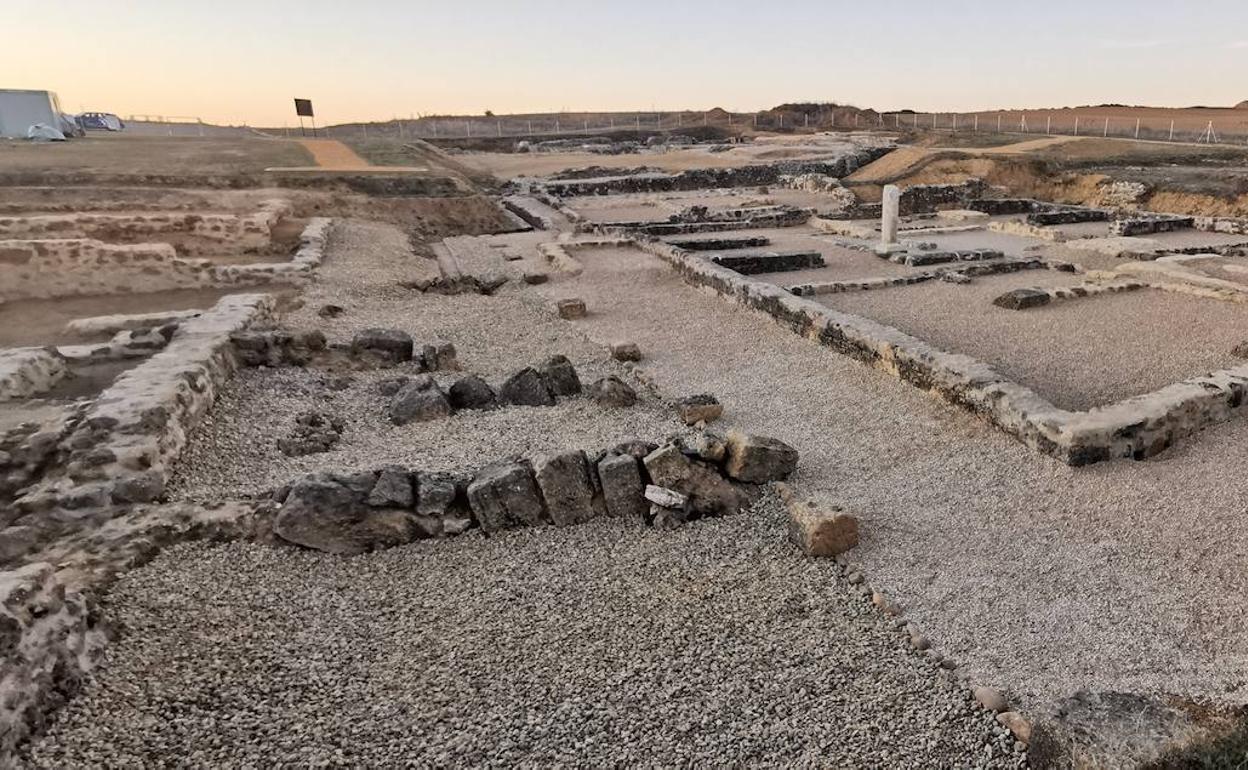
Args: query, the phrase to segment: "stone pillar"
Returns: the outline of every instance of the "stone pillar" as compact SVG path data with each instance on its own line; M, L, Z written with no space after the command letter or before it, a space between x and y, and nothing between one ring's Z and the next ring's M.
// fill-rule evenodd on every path
M882 245L889 246L897 243L900 190L896 185L886 185L883 190L882 207Z

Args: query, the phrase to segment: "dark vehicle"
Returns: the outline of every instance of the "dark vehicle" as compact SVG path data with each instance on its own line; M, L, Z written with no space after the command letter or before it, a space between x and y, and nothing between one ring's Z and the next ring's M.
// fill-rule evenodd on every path
M117 115L109 113L95 112L86 112L78 115L76 119L79 126L85 130L121 131L126 127Z

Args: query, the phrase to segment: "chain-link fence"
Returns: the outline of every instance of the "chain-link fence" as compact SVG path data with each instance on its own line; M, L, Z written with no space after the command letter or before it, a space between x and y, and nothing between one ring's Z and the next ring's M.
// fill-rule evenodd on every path
M1248 144L1248 110L1205 108L1166 111L1125 108L1089 109L1076 110L983 112L973 113L887 113L882 116L882 124L889 129L957 133L970 132L1008 134L1083 136L1210 144Z

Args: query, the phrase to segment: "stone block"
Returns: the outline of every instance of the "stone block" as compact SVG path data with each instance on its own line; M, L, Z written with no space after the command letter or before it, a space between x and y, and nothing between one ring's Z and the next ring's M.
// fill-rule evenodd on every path
M725 469L730 478L749 483L762 483L781 480L788 477L796 468L799 456L797 450L779 440L734 432L728 436Z
M1052 301L1049 293L1040 289L1026 288L1019 288L1001 295L992 301L994 305L1005 309L1016 310L1022 310L1047 305Z
M448 395L451 406L456 409L493 409L497 407L497 397L492 387L481 378L475 375L469 375L458 380L449 388Z
M450 416L454 412L451 404L436 384L422 378L411 382L399 390L393 398L389 407L389 420L396 425L403 425L413 422L425 422Z
M709 423L717 420L723 415L723 407L714 395L707 394L700 394L680 399L676 405L679 416L687 425L694 425L698 423Z
M354 336L351 347L353 353L367 352L389 361L396 362L410 361L413 357L414 341L410 335L400 330L379 328L369 328L359 332Z
M688 496L693 511L701 515L719 515L736 512L744 508L748 501L746 496L720 475L716 469L701 462L690 459L676 445L668 444L656 450L645 458L644 464L653 484Z
M587 316L587 310L585 302L581 299L577 298L571 298L569 299L562 299L557 302L557 309L559 317L567 320L571 320L583 318Z
M575 368L565 356L557 355L547 360L541 370L542 377L550 391L553 395L562 397L578 395L582 392L582 386Z
M570 451L564 453L541 456L533 461L534 473L538 487L542 494L551 521L558 526L566 526L585 522L594 517L594 489L590 474L590 465L583 451Z
M859 541L858 521L855 517L837 509L826 511L819 510L809 503L792 501L788 503L789 515L789 538L809 557L834 557L855 548Z
M532 367L526 367L513 375L503 384L498 393L499 399L505 404L525 406L551 406L555 405L555 399L545 379Z
M448 473L422 473L417 474L417 497L416 512L423 516L443 516L452 508L457 496L457 485L455 477Z
M637 403L637 395L633 388L616 376L608 376L593 383L589 390L589 397L600 405L611 408L625 408L633 406Z
M638 460L630 454L621 454L605 456L598 464L598 473L608 515L619 518L643 518L647 507L644 495L645 489Z
M351 555L410 542L416 535L407 511L387 509L369 509L364 505L359 491L332 479L321 477L307 477L293 485L274 521L274 533L288 542L333 554Z
M415 501L411 477L407 469L397 466L391 466L381 470L367 498L367 505L374 507L411 509Z
M545 509L531 470L525 465L507 462L490 466L479 472L468 487L467 494L470 505L482 528L487 532L540 523L545 518Z
M642 353L637 343L620 341L610 344L610 353L613 359L624 362L636 362L642 360Z

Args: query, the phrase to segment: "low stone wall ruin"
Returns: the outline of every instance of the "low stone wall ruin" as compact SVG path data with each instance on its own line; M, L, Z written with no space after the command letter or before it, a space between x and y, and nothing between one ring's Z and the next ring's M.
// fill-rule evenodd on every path
M288 200L273 199L262 202L257 212L248 215L186 212L156 212L132 214L108 213L77 213L0 217L0 239L28 240L39 239L130 239L150 241L172 234L192 235L215 244L230 244L239 250L266 248L272 241L272 230L280 219L291 214L294 209Z
M784 252L753 252L726 254L717 254L710 257L712 262L745 275L751 275L764 273L796 271L824 267L825 263L822 253L815 251L788 251Z
M38 433L28 437L26 443L39 442L44 466L41 481L20 491L4 524L12 526L0 532L0 546L14 527L42 534L61 530L61 518L44 514L55 509L80 509L156 500L162 495L172 466L185 446L188 434L209 410L219 390L239 365L230 334L271 315L274 301L270 295L228 295L202 315L184 322L166 347L136 367L124 373L80 415L56 434ZM19 452L9 454L8 463L35 453L25 443ZM11 469L0 464L0 474Z
M986 364L964 355L947 353L885 324L831 309L775 286L751 279L666 244L649 241L639 243L643 249L671 263L684 280L772 316L780 325L981 415L996 426L1031 447L1076 467L1117 458L1143 459L1162 452L1180 438L1229 418L1243 405L1248 394L1248 364L1194 378L1149 393L1081 413L1059 409L1028 388L1008 380Z
M726 436L707 432L661 444L633 440L593 453L576 450L498 461L470 474L430 473L393 466L361 473L319 473L306 476L273 493L281 507L274 522L274 534L291 543L336 554L351 555L423 539L457 535L477 527L488 534L512 528L543 525L570 526L604 516L633 519L667 529L698 518L738 513L750 504L755 486L789 477L797 465L798 451L774 439L731 432Z
M1110 223L1109 237L1128 237L1181 230L1194 228L1195 217L1164 214L1121 218Z
M301 246L293 259L286 262L230 265L217 265L208 260L183 258L168 244L113 245L93 240L76 239L0 241L0 302L28 299L46 299L67 296L102 295L220 287L243 287L277 283L300 283L309 279L312 271L321 262L330 220L319 218L309 222L301 238Z

